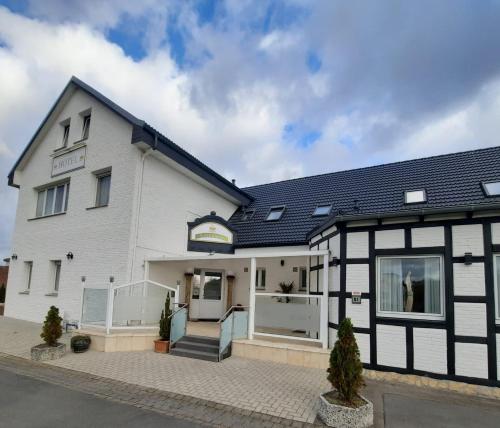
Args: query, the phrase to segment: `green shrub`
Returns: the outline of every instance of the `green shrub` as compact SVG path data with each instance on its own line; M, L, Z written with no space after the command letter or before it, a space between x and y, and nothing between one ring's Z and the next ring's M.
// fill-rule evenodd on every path
M352 403L363 383L362 372L362 364L360 360L360 353L353 331L353 326L349 318L345 318L340 324L336 342L330 356L330 366L327 371L328 373L328 380L338 392L340 399L348 403Z
M41 336L48 346L57 346L57 341L62 335L62 319L59 315L59 310L56 306L51 306L48 312L43 325Z
M6 292L6 288L5 284L1 284L0 289L0 303L5 303Z
M159 325L159 334L163 341L168 341L170 338L171 322L170 315L171 317L170 300L170 292L168 292L165 303L165 307L161 314Z

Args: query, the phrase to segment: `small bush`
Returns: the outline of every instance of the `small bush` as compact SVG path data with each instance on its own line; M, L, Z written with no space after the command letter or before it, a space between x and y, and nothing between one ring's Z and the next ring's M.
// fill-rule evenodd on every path
M360 353L353 331L353 326L349 318L345 318L340 324L337 336L338 337L330 356L330 366L327 370L328 374L328 380L338 392L340 399L348 403L352 403L363 383L362 372L362 364L360 360Z
M160 329L159 330L159 334L163 341L168 341L170 338L171 322L170 315L171 317L170 300L170 292L168 292L167 297L165 303L165 307L161 314L159 325Z
M90 336L86 335L76 335L71 338L71 347L73 348L75 344L86 343L88 346L91 342L91 340Z
M51 306L48 312L44 322L41 335L40 335L45 342L49 346L57 346L57 341L62 335L62 319L59 315L59 310L56 306Z

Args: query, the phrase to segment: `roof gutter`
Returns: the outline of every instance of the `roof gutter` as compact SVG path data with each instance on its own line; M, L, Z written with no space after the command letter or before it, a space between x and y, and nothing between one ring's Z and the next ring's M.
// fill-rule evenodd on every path
M308 233L307 240L315 236L322 231L332 226L337 223L341 223L351 221L359 221L364 220L394 218L418 216L464 212L474 212L500 209L500 202L495 203L481 204L471 204L453 207L443 208L424 208L416 210L378 213L374 213L363 215L344 215L336 216L328 220Z

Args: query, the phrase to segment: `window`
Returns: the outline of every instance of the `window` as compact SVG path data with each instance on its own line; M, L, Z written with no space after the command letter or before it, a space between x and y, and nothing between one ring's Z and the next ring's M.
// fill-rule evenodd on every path
M36 213L36 217L41 217L66 212L68 203L69 187L69 182L67 182L38 191Z
M110 190L111 176L111 172L107 172L97 176L97 182L96 203L96 207L100 207L107 206L109 202Z
M301 267L299 271L299 289L300 291L304 291L307 290L307 268L303 267Z
M378 315L395 317L414 318L444 319L444 288L441 256L404 256L399 257L378 257L377 307Z
M483 188L487 196L500 196L500 181L496 181L498 182L481 183L483 184Z
M269 212L268 217L267 215L266 221L275 221L279 220L282 216L285 209L285 207L284 206L281 206L277 207L272 207Z
M194 273L192 283L192 299L197 300L200 298L201 277L201 270L199 269L194 269Z
M422 203L427 201L427 197L426 192L425 190L418 190L414 191L405 191L405 204Z
M497 321L500 320L500 254L498 254L494 256L494 273L496 300L496 315Z
M320 205L316 207L313 213L313 216L325 216L329 215L332 207L331 205Z
M53 280L54 278L53 287L53 292L57 293L59 290L60 275L61 267L61 261L59 260L54 260L56 261L52 261L53 273Z
M256 275L256 288L261 289L265 289L266 283L266 270L263 268L257 268Z
M242 221L247 221L253 218L254 214L255 214L255 210L253 209L246 209L242 214L242 218L241 216Z
M83 121L82 136L82 140L85 139L87 139L89 135L89 130L91 118L91 116L89 113L88 115L84 116Z
M26 284L25 291L29 291L31 287L31 283L32 273L33 262L31 261L27 261L26 263L25 261L26 280Z
M62 147L67 147L69 136L70 126L69 122L68 124L63 125L63 132Z

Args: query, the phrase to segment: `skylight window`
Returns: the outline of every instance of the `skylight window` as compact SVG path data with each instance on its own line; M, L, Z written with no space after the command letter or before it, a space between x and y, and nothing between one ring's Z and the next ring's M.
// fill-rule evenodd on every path
M424 190L417 190L415 191L405 191L405 203L407 204L420 203L427 202L427 198L426 191Z
M496 181L496 182L483 183L483 188L487 196L500 196L500 181Z
M254 214L255 214L255 210L253 209L246 209L242 214L242 218L241 216L242 221L247 221L253 218Z
M318 205L315 209L313 213L313 216L325 216L329 215L332 207L331 203L327 205Z
M268 217L267 215L266 221L275 221L280 220L280 219L282 216L285 209L285 206L281 206L277 207L272 207L269 212Z

